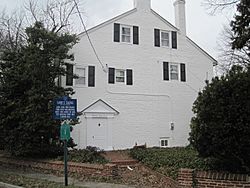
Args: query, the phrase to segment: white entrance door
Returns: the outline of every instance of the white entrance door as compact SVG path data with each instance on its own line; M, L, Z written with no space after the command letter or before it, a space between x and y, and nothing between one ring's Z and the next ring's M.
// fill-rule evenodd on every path
M108 119L106 118L90 118L89 120L88 118L87 133L88 141L87 145L90 146L94 146L104 150L107 149L108 135Z

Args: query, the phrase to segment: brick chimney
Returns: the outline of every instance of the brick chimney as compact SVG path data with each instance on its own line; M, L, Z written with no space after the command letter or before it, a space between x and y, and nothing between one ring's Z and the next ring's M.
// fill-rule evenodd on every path
M181 35L187 36L186 35L186 23L185 6L185 0L177 0L174 2L175 12L175 23L176 27L180 30Z
M139 10L144 10L144 11L152 9L151 8L151 0L134 0L134 7Z

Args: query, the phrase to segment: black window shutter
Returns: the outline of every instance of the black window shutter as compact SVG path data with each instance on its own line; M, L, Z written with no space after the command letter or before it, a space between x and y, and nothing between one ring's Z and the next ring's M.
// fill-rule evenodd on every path
M180 69L181 73L181 80L182 82L186 82L186 72L185 68L186 70L185 64L181 63L180 66L181 71Z
M88 87L95 87L95 66L88 66Z
M169 80L169 63L167 62L163 62L163 80Z
M133 85L133 71L131 69L127 69L126 71L127 85Z
M73 86L73 65L71 64L66 64L66 86Z
M139 27L137 26L133 26L133 44L137 44L138 46L139 42Z
M172 47L173 49L177 49L177 32L176 31L172 31Z
M115 69L113 68L109 68L109 74L108 79L108 83L113 84L115 83Z
M114 23L114 42L120 42L120 24L116 23Z
M156 47L160 47L160 30L158 29L154 29L154 32L155 44Z

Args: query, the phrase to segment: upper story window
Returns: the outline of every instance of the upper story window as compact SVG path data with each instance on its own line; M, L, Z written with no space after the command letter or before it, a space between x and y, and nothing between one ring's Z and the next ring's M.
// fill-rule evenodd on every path
M84 67L76 67L76 71L75 72L78 77L75 81L75 85L80 85L85 86L86 84L86 68Z
M139 27L137 26L126 25L122 25L118 23L114 23L114 33L113 31L114 42L119 42L131 44L139 45Z
M129 43L131 43L132 39L131 41L132 36L131 31L132 31L131 27L127 26L121 26L121 31L122 29L121 36L122 42Z
M154 29L154 43L155 47L167 47L175 49L177 49L177 32L175 31L166 31L158 29Z
M119 82L124 83L125 81L125 70L117 69L115 71L116 78L116 82Z
M161 31L161 46L168 47L170 47L170 33L166 31Z

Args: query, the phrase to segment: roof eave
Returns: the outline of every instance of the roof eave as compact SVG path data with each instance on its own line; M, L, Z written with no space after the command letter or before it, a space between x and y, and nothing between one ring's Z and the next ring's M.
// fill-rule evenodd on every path
M134 8L130 10L115 17L99 24L91 28L87 29L88 34L89 33L94 31L100 28L105 26L106 25L110 23L115 22L115 21L127 16L137 11L137 10L138 9ZM86 31L82 32L77 35L80 37L86 34Z
M186 37L188 40L189 41L203 53L212 60L213 64L213 66L217 66L218 65L218 61L214 58L208 53L203 49L196 43L191 39L190 38L186 36Z

